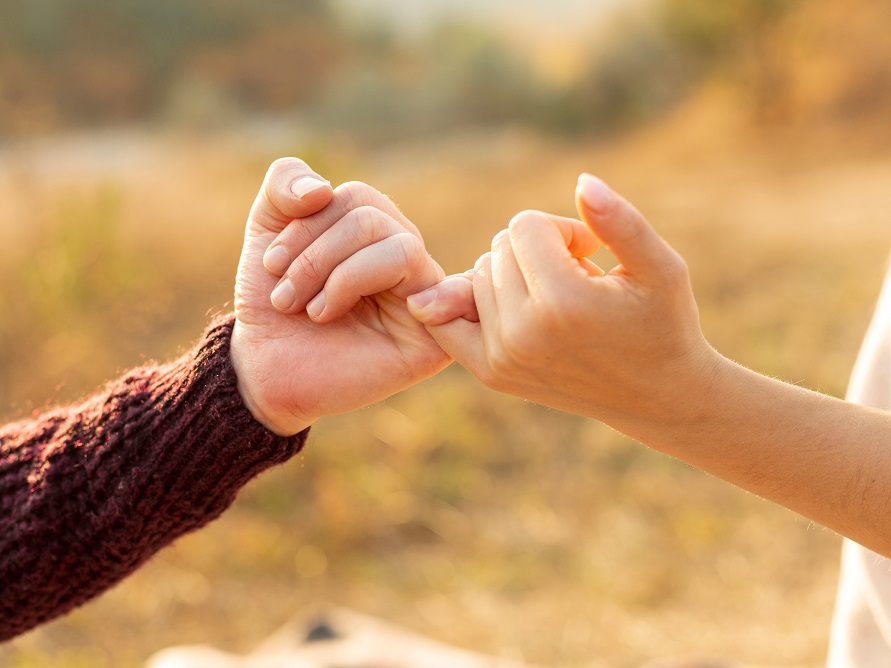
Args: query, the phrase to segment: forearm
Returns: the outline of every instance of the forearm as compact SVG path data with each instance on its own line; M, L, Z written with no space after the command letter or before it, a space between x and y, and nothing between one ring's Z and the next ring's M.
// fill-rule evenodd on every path
M891 415L787 385L742 368L717 354L703 337L686 263L629 203L594 176L581 175L576 192L579 212L587 225L541 212L523 212L493 238L491 250L478 260L471 276L455 278L413 298L415 317L424 322L441 347L490 387L556 408L600 420L650 446L797 511L891 557L891 514L886 512L891 492ZM587 259L591 241L603 243L620 263L607 273ZM460 317L470 299L475 303L478 323Z
M673 421L671 425L637 424L635 436L644 443L761 496L781 504L883 554L891 555L891 513L887 512L891 496L891 413L850 403L772 379L720 358L710 382L699 388L694 412L688 419Z
M168 365L134 370L79 406L55 411L28 422L11 425L0 430L0 642L68 611L114 585L175 538L212 520L231 504L238 490L250 479L273 464L285 461L303 447L305 432L291 438L277 438L256 422L240 400L228 354L232 325L231 317L217 323L194 350Z

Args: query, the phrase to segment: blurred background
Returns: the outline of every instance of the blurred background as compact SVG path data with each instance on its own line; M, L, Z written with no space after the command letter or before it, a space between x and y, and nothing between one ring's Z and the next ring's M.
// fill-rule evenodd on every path
M841 396L885 269L891 234L891 125L891 5L863 0L479 0L411 2L395 0L0 0L0 415L10 420L87 393L129 366L178 354L192 344L213 312L228 308L245 216L269 162L283 154L302 157L334 182L361 178L386 191L423 230L429 249L449 273L468 268L514 213L532 207L572 216L575 178L583 169L600 175L639 206L690 264L707 337L721 351L751 368ZM164 551L134 576L91 605L0 648L0 664L11 666L136 666L169 644L208 643L236 653L246 651L292 616L335 604L370 613L451 644L548 666L632 667L655 657L692 653L784 666L821 666L835 589L839 539L830 532L625 439L601 425L488 392L455 367L386 403L318 424L302 457L254 481L224 518Z

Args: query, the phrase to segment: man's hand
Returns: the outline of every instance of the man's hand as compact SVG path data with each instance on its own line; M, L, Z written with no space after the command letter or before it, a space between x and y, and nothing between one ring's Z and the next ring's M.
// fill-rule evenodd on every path
M276 161L269 170L249 216L235 288L236 322L232 339L232 359L239 381L239 391L252 414L271 431L285 436L299 432L320 417L346 412L376 402L436 373L451 361L427 332L408 312L404 298L440 282L444 272L427 252L418 231L385 196L365 184L350 182L334 190L302 161L292 158Z

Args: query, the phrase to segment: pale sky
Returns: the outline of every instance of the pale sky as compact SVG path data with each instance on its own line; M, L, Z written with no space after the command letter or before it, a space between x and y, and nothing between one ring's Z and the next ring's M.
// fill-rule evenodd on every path
M444 17L466 17L492 24L509 23L512 29L520 28L550 33L569 32L576 34L596 24L597 20L617 8L634 4L639 4L646 0L337 0L339 4L359 14L370 14L384 17L394 25L412 32L420 32Z

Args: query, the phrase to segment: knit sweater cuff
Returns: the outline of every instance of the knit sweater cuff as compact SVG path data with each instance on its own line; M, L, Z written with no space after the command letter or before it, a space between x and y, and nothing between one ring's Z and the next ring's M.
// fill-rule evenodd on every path
M159 371L154 409L146 418L164 443L167 454L168 483L178 480L180 485L170 487L187 495L194 507L210 513L221 512L246 482L271 466L285 462L301 450L308 434L308 429L292 437L281 437L271 432L258 422L246 407L237 389L237 378L230 359L230 344L234 323L234 316L219 316L210 326L197 346L189 353Z
M175 538L214 519L230 505L242 485L265 469L288 460L303 447L307 431L290 438L276 436L256 421L241 400L228 352L234 320L233 316L218 317L195 348L172 363L133 370L80 405L52 411L33 420L0 427L0 642L76 607L115 584Z

